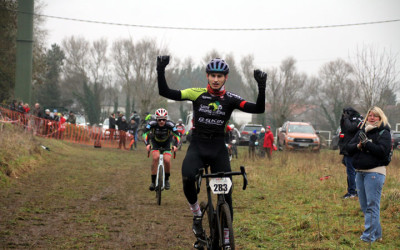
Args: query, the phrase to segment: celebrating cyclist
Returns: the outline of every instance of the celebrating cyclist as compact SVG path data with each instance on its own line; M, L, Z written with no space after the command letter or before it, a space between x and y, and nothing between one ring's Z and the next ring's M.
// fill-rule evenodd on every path
M206 67L206 76L208 83L206 88L190 88L182 90L175 90L168 87L165 76L165 69L169 62L169 56L157 56L157 62L158 82L159 94L167 98L178 101L188 100L193 102L193 133L190 145L182 165L182 176L184 193L189 203L193 216L193 231L196 237L200 237L203 233L201 212L197 198L197 194L195 186L195 177L199 169L204 167L204 164L209 164L212 173L221 172L230 172L231 168L227 149L225 145L224 134L225 128L234 109L238 109L245 112L252 113L263 113L265 109L265 93L267 74L259 70L254 70L254 77L258 84L258 88L259 92L256 103L248 102L239 96L225 90L225 84L228 78L229 66L224 60L217 58L211 60ZM231 190L229 194L225 195L225 199L230 207L232 217L233 215Z
M165 189L168 190L170 189L170 182L169 182L171 163L171 143L175 143L172 147L172 151L176 152L177 148L180 138L176 130L175 125L171 120L167 120L168 116L167 110L163 108L160 108L155 111L156 120L152 120L147 123L143 136L144 142L148 151L152 153L152 159L153 157L151 172L151 184L149 188L150 192L155 190L155 182L157 171L157 167L159 160L160 153L163 153L164 157L165 175ZM164 150L163 152L160 152L160 148ZM175 136L175 140L171 139Z

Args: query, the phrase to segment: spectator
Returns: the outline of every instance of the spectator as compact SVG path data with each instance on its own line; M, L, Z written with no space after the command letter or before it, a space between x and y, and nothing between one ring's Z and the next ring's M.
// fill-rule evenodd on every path
M119 136L120 138L119 144L119 148L120 150L123 144L124 149L127 150L129 149L126 146L126 133L128 129L128 123L126 122L126 118L125 116L121 116L121 119L118 125Z
M63 114L61 113L59 113L57 114L58 118L58 131L57 135L58 139L61 139L64 131L65 131L66 128L65 125L66 120Z
M273 159L272 158L273 145L274 141L274 137L270 126L265 127L267 128L265 135L264 142L263 141L263 146L267 155L269 160Z
M50 111L51 110L47 109L46 108L45 113L43 117L44 119L49 120L53 120L51 116Z
M21 113L25 113L24 106L23 102L21 100L18 104L16 112L17 111Z
M265 158L264 140L265 136L265 129L263 128L262 127L260 133L258 137L258 141L260 142L258 146L258 148L259 154L261 158Z
M65 121L71 124L76 124L76 117L73 112L74 111L70 111L69 114L68 119Z
M137 146L137 143L136 145L137 137L135 136L137 133L138 125L135 120L133 116L131 120L130 119L130 124L128 126L127 130L132 137L131 139L130 146L129 145L130 150L133 150L133 143L136 150Z
M11 111L17 111L18 104L17 100L13 100L11 104L10 103L10 107L9 107Z
M339 141L340 154L343 155L343 162L346 167L347 177L347 193L342 197L345 199L349 198L353 198L357 196L355 177L356 179L356 173L352 161L353 161L352 157L348 154L346 147L350 140L352 139L359 129L359 125L361 125L362 120L362 116L355 110L351 107L343 108L343 113L340 121L340 125L341 131Z
M44 116L43 112L40 107L40 105L39 103L35 103L34 108L32 111L33 116L35 116L35 121L36 133L38 133L40 132L41 118L44 118Z
M367 113L366 117L362 123L361 128L346 146L347 154L353 157L353 164L356 170L356 182L360 206L364 216L364 227L365 229L360 238L362 240L370 243L382 239L382 230L380 222L380 203L382 191L386 176L386 167L389 163L388 159L391 151L391 141L390 126L386 116L382 110L378 107L372 107Z
M25 103L23 106L24 113L27 114L30 112L30 108L28 103Z
M109 118L109 126L110 136L110 140L114 140L114 136L116 128L116 126L115 113L112 113Z
M44 134L47 135L52 132L53 125L52 120L53 122L53 117L51 117L51 114L49 109L46 109L45 111L44 120L45 118L44 123Z
M133 119L134 119L136 124L138 128L137 127L136 132L134 136L135 136L135 149L136 147L136 142L138 138L138 132L137 132L139 128L140 124L140 115L135 111L133 111Z
M257 142L257 130L254 130L252 134L249 139L249 148L248 150L249 154L249 158L253 160L255 159L255 149Z
M236 125L232 124L230 126L232 130L231 132L232 134L232 144L233 156L237 157L236 158L236 159L238 158L238 154L237 145L239 143L240 135L241 137L239 130L234 126Z

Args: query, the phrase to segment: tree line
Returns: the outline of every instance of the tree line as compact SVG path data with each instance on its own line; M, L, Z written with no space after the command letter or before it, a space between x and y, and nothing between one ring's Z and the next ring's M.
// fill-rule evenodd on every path
M255 101L258 93L257 86L253 76L253 69L258 68L255 64L253 55L244 56L237 63L233 53L223 55L214 50L207 53L199 63L189 57L182 59L174 56L167 47L160 45L155 39L149 38L137 40L130 38L123 38L110 42L105 38L94 41L90 41L82 37L73 36L64 38L61 44L52 44L50 48L44 48L45 31L40 29L42 20L36 18L33 77L34 101L46 107L63 107L69 110L85 113L91 124L97 124L110 112L115 111L123 105L127 114L134 110L142 113L153 110L158 107L167 105L167 101L158 95L156 67L156 55L171 55L172 60L166 72L166 78L172 88L181 89L192 87L206 87L205 66L210 59L217 57L225 59L231 67L226 90L236 93L250 101ZM399 89L399 72L397 66L396 55L387 50L367 45L356 49L351 61L340 58L322 65L317 75L310 76L297 70L295 57L284 58L279 66L262 69L268 73L266 96L266 113L255 117L253 122L271 125L274 129L280 126L287 120L302 120L312 122L318 129L337 130L343 107L352 106L364 114L373 104L384 109L396 105L396 93ZM9 24L0 28L0 91L0 103L12 100L15 77L15 22L6 22L15 19L15 13L0 8L0 22ZM392 122L396 123L400 120L397 107L387 113ZM2 1L1 5L11 8L15 7L15 1ZM185 117L184 110L181 105L179 117Z

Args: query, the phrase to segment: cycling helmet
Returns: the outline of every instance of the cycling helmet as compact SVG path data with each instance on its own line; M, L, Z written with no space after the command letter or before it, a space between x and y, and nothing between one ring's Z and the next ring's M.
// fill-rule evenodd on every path
M181 118L179 118L178 121L178 123L182 123L183 122Z
M210 61L206 67L206 73L221 73L225 75L229 73L229 65L223 60L219 58L215 58Z
M160 109L157 109L155 113L156 117L156 119L167 119L168 114L167 110L163 108L158 108Z

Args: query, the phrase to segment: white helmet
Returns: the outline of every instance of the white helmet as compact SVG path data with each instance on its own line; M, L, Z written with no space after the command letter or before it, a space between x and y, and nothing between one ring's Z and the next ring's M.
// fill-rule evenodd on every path
M234 127L234 124L228 125L232 128L230 129L234 129L235 125Z
M167 119L168 114L167 110L163 108L158 108L160 109L157 109L155 113L157 121L159 119Z

